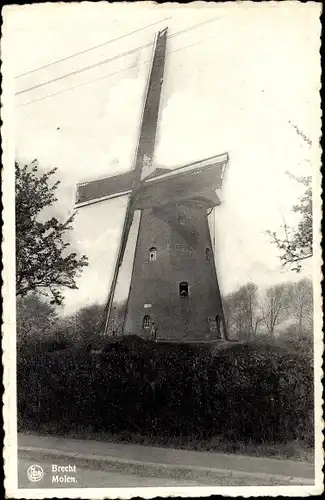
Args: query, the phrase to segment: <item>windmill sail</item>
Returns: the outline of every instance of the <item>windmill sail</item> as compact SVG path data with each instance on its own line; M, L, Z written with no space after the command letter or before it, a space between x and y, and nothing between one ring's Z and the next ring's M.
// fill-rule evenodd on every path
M122 233L120 246L107 305L105 328L105 333L108 333L109 320L118 277L119 272L123 259L130 230L132 224L135 207L134 200L141 183L141 179L151 172L155 145L159 108L164 71L167 34L167 27L165 29L157 33L155 42L151 67L148 78L138 141L134 162L132 190L129 197L127 209Z
M140 131L135 161L135 171L139 177L138 181L147 175L152 171L152 165L154 153L157 128L162 84L163 84L167 34L167 28L157 33L151 68L148 80L147 87L146 96L143 109L142 121Z

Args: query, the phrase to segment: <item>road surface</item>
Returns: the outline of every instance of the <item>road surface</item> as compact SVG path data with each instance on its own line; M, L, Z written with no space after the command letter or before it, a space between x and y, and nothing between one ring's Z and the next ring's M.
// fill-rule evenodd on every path
M155 447L140 445L65 438L53 436L43 436L20 434L18 438L19 476L19 487L66 488L105 487L178 486L249 486L297 484L308 485L315 483L313 464L282 460L231 455L218 453ZM39 465L44 469L44 477L38 482L30 481L27 477L27 468L34 464ZM70 469L58 470L58 466L65 467L70 465Z
M70 472L62 473L52 472L53 463L45 461L40 462L31 460L19 459L18 464L18 488L96 488L139 487L169 487L174 486L178 487L191 486L201 486L198 482L164 478L154 477L143 477L133 474L129 474L76 467L76 472ZM36 464L42 467L44 471L44 475L43 479L37 482L31 482L27 476L27 470L32 464ZM67 461L58 460L59 465L69 465ZM71 482L60 482L59 477L65 480L72 478Z

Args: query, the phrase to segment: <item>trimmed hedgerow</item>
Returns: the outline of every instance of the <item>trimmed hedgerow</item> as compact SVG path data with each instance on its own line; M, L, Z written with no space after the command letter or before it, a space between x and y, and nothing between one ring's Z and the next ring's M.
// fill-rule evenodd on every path
M19 421L22 428L25 422L34 421L35 427L53 422L63 432L73 427L86 426L96 432L103 431L112 433L127 432L155 436L185 436L206 439L216 436L221 436L231 441L268 442L283 442L299 439L313 443L313 370L309 359L282 347L254 343L234 344L217 351L195 345L167 344L154 343L131 336L101 344L101 352L89 343L80 347L61 350L49 352L46 346L35 348L22 347L18 353L17 380Z

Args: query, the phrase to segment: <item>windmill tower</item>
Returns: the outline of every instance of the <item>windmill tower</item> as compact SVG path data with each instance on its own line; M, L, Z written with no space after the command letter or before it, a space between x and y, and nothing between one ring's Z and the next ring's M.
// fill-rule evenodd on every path
M139 136L133 170L126 173L78 185L76 208L121 196L128 196L128 203L117 261L115 268L106 312L105 333L108 333L115 290L135 210L141 210L130 288L122 333L149 337L153 321L158 327L157 340L206 340L226 338L225 324L208 221L208 212L221 203L215 191L221 188L225 168L228 162L228 153L218 155L173 169L154 168L153 161L161 92L164 72L167 32L167 28L156 34L151 66L148 79Z

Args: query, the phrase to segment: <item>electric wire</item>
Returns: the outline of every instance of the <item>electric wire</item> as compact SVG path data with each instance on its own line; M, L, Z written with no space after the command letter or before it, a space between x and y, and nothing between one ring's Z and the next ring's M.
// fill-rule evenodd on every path
M138 51L151 46L155 42L151 42L141 46L116 55L112 57L84 67L78 69L66 74L56 77L52 79L35 85L26 89L16 92L15 95L20 95L29 91L31 91L44 86L75 75L89 70L120 58L125 57ZM187 32L219 19L219 15L217 17L203 21L203 22L191 26L172 34L167 36L169 39L183 34Z
M113 72L107 75L102 76L74 86L60 90L60 91L46 95L41 97L16 106L18 108L22 107L59 95L59 94L74 90L81 87L97 82L115 75L137 67L151 62L150 59L140 63L129 66ZM167 55L195 46L206 41L212 37L207 38L168 52Z
M24 73L18 75L14 78L19 78L25 76L57 64L61 62L65 61L77 56L82 55L88 52L104 46L132 35L141 31L148 28L161 23L170 19L171 19L172 15L168 17L150 24L128 33L97 45L91 47L84 50L70 55L46 64L42 66L35 68Z
M89 70L99 66L126 56L127 56L144 48L146 48L154 44L151 42L141 46L116 55L112 57L87 66L71 72L64 75L59 76L45 82L42 82L26 89L16 92L15 95L19 95L29 91L31 91L44 86L75 75Z

